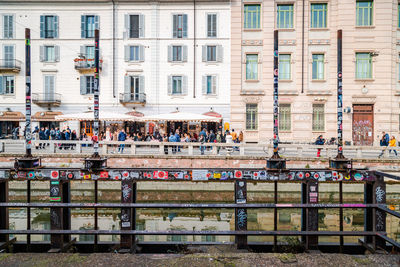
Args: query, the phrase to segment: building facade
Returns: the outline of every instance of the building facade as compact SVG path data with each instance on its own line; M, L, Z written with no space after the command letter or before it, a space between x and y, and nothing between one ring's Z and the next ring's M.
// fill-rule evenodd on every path
M51 114L87 112L93 105L94 29L100 29L100 102L102 110L123 113L135 110L146 115L168 113L177 110L202 114L212 110L222 115L225 122L230 120L230 2L225 0L211 1L121 1L23 1L0 1L1 30L0 39L1 58L0 71L0 110L5 122L13 113L15 117L25 111L25 28L31 28L32 100L32 114L36 114L33 127L46 118L51 121ZM72 128L86 127L76 122L70 122ZM6 129L10 123L2 122Z
M399 2L395 0L380 1L332 0L278 0L274 1L260 0L232 0L231 5L231 45L231 128L243 130L246 142L266 142L272 140L273 132L273 31L279 29L279 136L281 141L302 142L312 142L321 134L326 138L337 137L337 32L340 28L343 32L343 142L358 145L378 145L382 130L399 137L400 73L399 69L400 37Z

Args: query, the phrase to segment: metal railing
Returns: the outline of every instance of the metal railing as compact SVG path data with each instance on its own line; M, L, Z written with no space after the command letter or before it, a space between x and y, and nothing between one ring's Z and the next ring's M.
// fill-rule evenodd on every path
M74 60L74 65L76 70L87 70L94 69L95 66L94 59L82 59L78 58ZM102 65L103 61L101 59L99 63L99 67L100 71L102 69Z
M334 171L327 169L289 169L285 172L261 169L185 169L115 168L105 169L96 173L72 168L44 168L27 171L17 171L1 168L0 176L0 249L8 249L16 244L17 238L8 238L10 234L27 235L27 240L23 248L19 244L19 251L39 251L33 247L38 245L31 241L31 235L51 234L48 250L52 252L66 251L72 246L78 247L79 243L70 236L74 234L95 236L94 241L90 243L84 242L85 250L98 251L100 246L98 235L120 235L119 250L136 251L137 248L146 246L146 242L137 242L135 235L188 235L235 236L235 242L238 248L249 248L256 245L248 241L248 236L274 236L273 243L263 242L256 244L270 251L277 251L286 245L277 241L277 236L301 236L300 242L305 250L321 247L318 236L339 236L339 242L331 246L336 247L335 251L345 253L349 248L342 237L349 236L363 236L359 241L361 247L374 251L378 249L400 249L400 244L386 235L386 214L400 218L400 213L386 207L386 192L385 173L363 170ZM235 230L200 230L170 230L152 231L136 229L136 212L137 208L176 209L234 209ZM163 181L198 182L229 182L233 184L235 199L235 203L201 203L197 204L177 203L136 203L137 184L150 181L157 182ZM248 203L247 194L247 183L269 182L274 184L274 203ZM248 230L248 220L247 209L274 209L273 230ZM70 182L75 180L85 180L94 182L94 203L71 203L71 195ZM72 208L94 209L94 230L71 230L71 212ZM279 230L278 209L291 209L298 207L301 211L301 230ZM278 186L280 182L294 182L301 183L301 203L279 203L278 194ZM107 203L101 200L98 191L98 183L104 181L121 181L121 203ZM120 207L120 230L102 230L98 223L98 208L115 209ZM339 231L320 231L318 226L319 222L318 209L339 209ZM364 209L364 231L344 231L344 220L343 209L355 209ZM27 181L27 203L8 203L8 182L11 180ZM318 203L319 184L324 182L336 182L339 186L339 203ZM31 203L31 181L50 180L49 197L50 203ZM343 185L349 183L364 183L364 203L343 203ZM50 208L50 230L33 230L31 226L31 208ZM9 229L8 208L27 208L27 226L25 230ZM108 250L117 247L114 243L108 245ZM400 181L400 177L390 175L392 179ZM158 242L159 246L168 244ZM337 180L341 175L342 179ZM150 245L155 246L154 242Z
M120 103L124 104L131 103L137 103L142 104L146 103L146 94L144 93L120 93L120 98L119 96Z
M21 69L22 62L20 60L12 59L0 59L0 70L1 70L20 71Z
M43 104L44 105L50 105L57 106L61 104L61 94L57 93L32 93L32 102L39 105Z

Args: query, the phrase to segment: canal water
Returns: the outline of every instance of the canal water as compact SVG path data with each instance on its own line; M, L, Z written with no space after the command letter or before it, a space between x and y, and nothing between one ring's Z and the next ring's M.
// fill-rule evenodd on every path
M150 231L183 230L198 231L203 230L220 231L235 230L234 209L137 209L137 229ZM234 203L233 183L144 182L138 184L138 202L157 203ZM248 209L248 230L273 230L273 209ZM174 236L138 236L139 241L147 241L222 242L233 242L235 237L223 236ZM72 181L71 186L71 198L73 203L92 203L94 199L94 187L92 181ZM273 184L268 183L248 184L248 203L273 203ZM299 230L301 226L301 209L278 209L278 230ZM71 209L71 225L73 230L94 229L94 209ZM120 230L120 209L98 209L98 224L100 230ZM364 209L353 209L344 209L343 225L345 231L364 231ZM319 209L319 231L339 231L339 209ZM279 183L278 190L278 203L300 203L300 183ZM99 182L99 202L120 203L120 182ZM330 183L321 183L319 187L319 203L339 203L338 184ZM50 229L50 220L49 209L36 209L31 209L31 225L34 230ZM31 181L32 190L31 201L45 203L49 201L49 181ZM363 203L363 184L344 184L344 203ZM23 230L27 228L26 209L9 208L10 229ZM26 182L20 181L9 182L9 202L26 202ZM399 211L400 197L399 199L400 184L387 184L387 203ZM400 242L400 220L389 214L386 219L388 236ZM272 242L274 237L250 236L248 242ZM49 241L50 235L32 235L32 242ZM99 241L119 241L119 236L104 235L99 237ZM319 242L339 242L339 237L319 237ZM87 235L76 235L77 241L92 241L95 237ZM293 237L278 237L278 241L287 242L298 241ZM356 243L359 237L345 237L345 242ZM27 240L25 235L13 235L20 241Z

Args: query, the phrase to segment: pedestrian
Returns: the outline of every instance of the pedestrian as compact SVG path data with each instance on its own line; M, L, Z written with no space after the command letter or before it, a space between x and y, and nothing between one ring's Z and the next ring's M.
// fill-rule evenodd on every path
M244 138L243 130L242 132L241 130L238 138L239 139L239 143L242 143Z
M201 155L204 155L204 152L205 148L204 143L206 142L206 138L205 135L201 134L200 133L199 140L200 144L201 142L200 149Z
M164 133L163 140L163 142L168 142L169 140L168 136ZM168 146L166 145L164 145L164 154L167 155L168 155Z
M221 143L222 141L222 136L221 131L218 131L217 135L216 136L216 143ZM219 145L217 148L217 154L219 154L220 150L221 147Z
M171 142L177 142L176 137L171 131L170 134L168 141ZM176 146L172 146L172 153L175 154L177 150L177 147Z
M12 139L16 140L17 139L19 138L19 129L20 129L18 126L14 128L12 132Z
M236 143L237 143L238 140L236 139L238 139L237 134L233 128L231 134L233 142Z
M397 152L395 148L397 145L396 138L393 136L392 136L389 142L389 147L393 149L389 149L389 154L390 154L392 150L393 150L396 157L397 157Z
M324 145L325 142L325 138L324 140L323 135L319 135L316 140L315 143L317 145ZM321 152L322 148L318 148L317 152L317 156L319 159Z
M125 129L121 129L120 133L118 135L118 141L122 142L126 140L126 134L124 130ZM125 144L120 144L118 149L118 153L124 154L123 153L123 152Z
M377 157L380 158L383 156L384 152L389 144L389 134L388 134L383 131L382 133L382 137L380 141L380 146L385 147L382 151L380 155Z
M51 140L55 140L56 138L56 132L53 126L50 131L50 138Z
M39 140L46 140L44 128L42 127L39 132ZM44 147L44 143L39 143L39 149L43 149Z

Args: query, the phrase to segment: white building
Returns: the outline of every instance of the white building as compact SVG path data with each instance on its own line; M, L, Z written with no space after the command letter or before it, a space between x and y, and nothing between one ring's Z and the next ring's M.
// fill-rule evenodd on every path
M100 78L100 104L102 110L123 113L131 111L133 107L139 112L148 115L172 112L178 110L201 114L212 110L221 114L225 122L229 121L230 113L230 2L225 0L196 2L192 1L73 1L6 1L0 0L0 46L1 52L0 77L0 114L1 134L9 134L9 128L17 124L9 122L25 113L25 28L31 28L32 95L33 99L32 114L36 114L34 118L33 126L46 119L51 121L55 113L47 112L49 108L64 114L82 112L93 106L93 78L94 36L94 28L100 28L100 56L102 60ZM76 122L70 122L71 128L85 127Z

